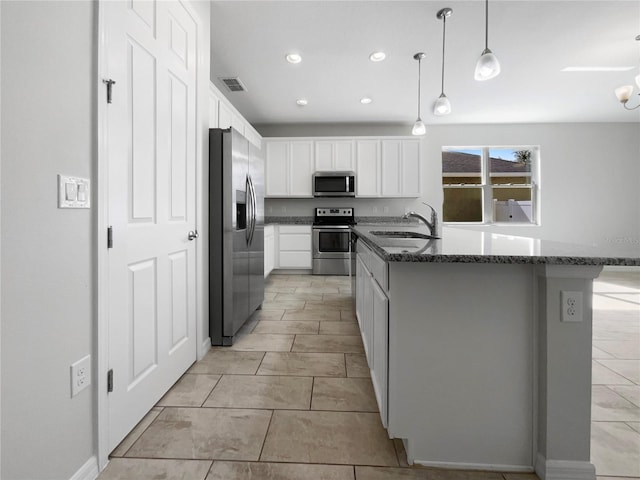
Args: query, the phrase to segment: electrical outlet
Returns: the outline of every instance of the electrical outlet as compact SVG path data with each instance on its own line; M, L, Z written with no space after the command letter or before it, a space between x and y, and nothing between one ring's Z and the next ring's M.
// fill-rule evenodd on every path
M91 359L90 355L87 355L70 366L71 386L71 397L73 397L91 384Z
M379 213L378 212L378 208L374 206L372 209L372 213L375 214Z
M583 293L576 291L561 291L561 321L566 322L581 322L583 315Z

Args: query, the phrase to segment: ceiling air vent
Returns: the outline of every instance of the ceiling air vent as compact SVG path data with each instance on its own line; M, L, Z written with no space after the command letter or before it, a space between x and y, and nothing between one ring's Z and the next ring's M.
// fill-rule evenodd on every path
M247 90L243 84L238 77L217 77L222 81L229 91L234 92L241 92Z

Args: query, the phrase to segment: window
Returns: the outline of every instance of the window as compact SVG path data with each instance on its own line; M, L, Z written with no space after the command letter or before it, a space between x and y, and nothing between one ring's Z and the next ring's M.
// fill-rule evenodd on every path
M443 221L453 223L520 223L528 224L537 223L537 168L540 148L532 146L502 147L484 147L444 147L442 151L442 178L444 198L443 207Z

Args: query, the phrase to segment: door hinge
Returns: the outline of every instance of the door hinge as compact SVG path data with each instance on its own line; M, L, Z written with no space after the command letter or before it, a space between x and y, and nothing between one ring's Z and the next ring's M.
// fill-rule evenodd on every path
M109 393L113 392L113 369L109 369L107 373L107 392Z
M107 80L103 79L103 83L106 84L107 88L107 103L110 104L112 103L112 86L117 83L114 80L110 79Z
M113 227L111 226L109 226L107 230L107 248L113 248Z

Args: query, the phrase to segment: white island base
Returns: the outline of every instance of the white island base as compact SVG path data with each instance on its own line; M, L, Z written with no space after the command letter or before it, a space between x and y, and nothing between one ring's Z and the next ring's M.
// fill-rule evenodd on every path
M390 437L403 439L409 462L439 467L509 471L535 471L541 479L574 479L595 480L595 470L590 461L592 282L602 270L602 266L530 264L388 262L388 269L388 432ZM561 291L582 292L582 318L574 322L561 321Z

